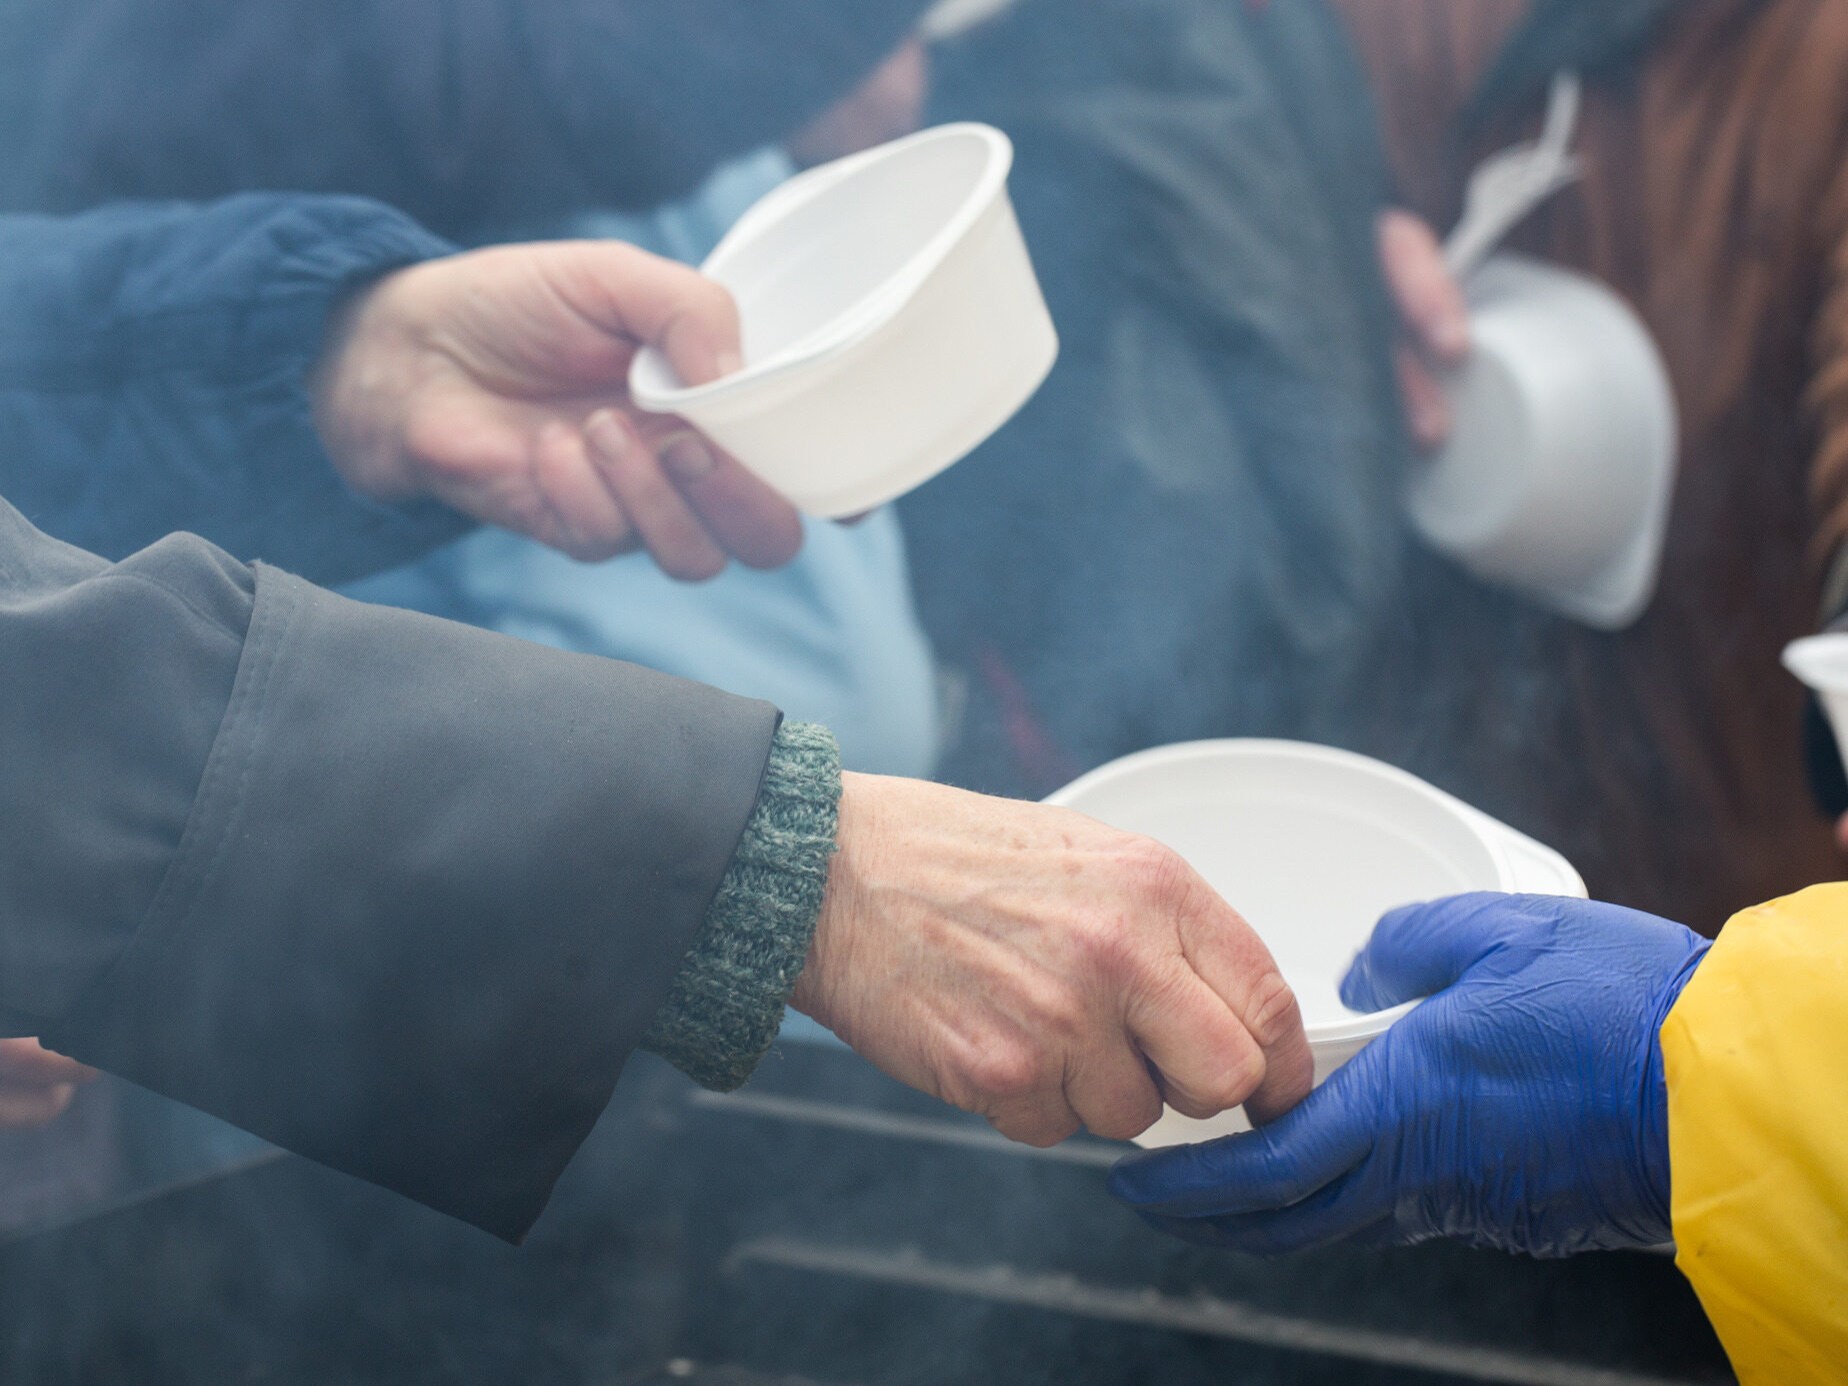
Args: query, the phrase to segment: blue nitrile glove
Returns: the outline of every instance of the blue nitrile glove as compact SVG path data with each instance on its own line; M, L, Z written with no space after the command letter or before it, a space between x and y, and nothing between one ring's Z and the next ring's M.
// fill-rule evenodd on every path
M1430 996L1293 1111L1262 1130L1201 1145L1130 1156L1112 1171L1111 1191L1159 1227L1188 1239L1262 1255L1307 1250L1340 1242L1393 1246L1452 1236L1478 1246L1548 1256L1663 1243L1670 1238L1666 1097L1658 1029L1709 945L1680 925L1618 907L1567 899L1482 894L1401 909L1383 919L1342 985L1343 1000L1367 1012Z

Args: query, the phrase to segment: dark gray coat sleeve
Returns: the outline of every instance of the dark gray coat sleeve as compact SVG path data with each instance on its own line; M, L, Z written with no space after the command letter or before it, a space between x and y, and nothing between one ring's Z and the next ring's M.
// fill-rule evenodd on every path
M657 1012L753 810L778 718L775 710L619 663L559 653L403 612L351 603L267 566L247 566L194 537L174 536L113 564L47 538L0 502L0 1034L42 1035L51 1046L232 1121L281 1145L514 1239L526 1231Z
M0 9L0 130L0 207L67 212L119 197L212 197L252 189L348 192L382 198L449 235L477 234L488 224L536 225L594 207L654 205L690 190L724 158L779 140L852 90L910 31L931 0L314 0L19 0Z
M123 558L173 531L193 531L238 554L332 583L402 564L468 530L469 520L433 502L381 507L350 492L335 471L313 426L307 386L331 312L358 286L405 264L448 253L453 248L387 207L353 197L240 196L206 206L119 204L74 217L0 216L0 493L47 533L109 558Z

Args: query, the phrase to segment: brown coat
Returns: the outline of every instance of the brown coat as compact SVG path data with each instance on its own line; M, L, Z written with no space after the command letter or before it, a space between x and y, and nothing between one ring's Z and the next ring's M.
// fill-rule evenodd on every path
M1639 308L1668 357L1683 416L1685 442L1660 594L1643 622L1617 638L1561 629L1548 635L1546 675L1572 687L1569 713L1530 730L1527 759L1506 773L1543 780L1523 824L1574 852L1597 894L1680 917L1710 931L1737 907L1842 873L1843 862L1806 790L1799 752L1800 689L1778 667L1780 646L1814 627L1824 571L1848 532L1848 0L1687 0L1637 71L1593 84L1578 145L1590 174L1515 238L1518 247L1600 276ZM1407 203L1442 228L1456 219L1465 171L1484 151L1536 127L1538 106L1467 145L1457 133L1459 112L1526 7L1526 0L1338 0L1377 84L1392 159ZM1484 719L1510 705L1507 669L1474 670Z

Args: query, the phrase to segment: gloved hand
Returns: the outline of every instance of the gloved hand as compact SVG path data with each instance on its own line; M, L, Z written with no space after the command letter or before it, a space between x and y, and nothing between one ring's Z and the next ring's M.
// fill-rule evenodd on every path
M1340 1242L1397 1246L1444 1237L1539 1257L1656 1244L1670 1239L1666 1105L1659 1028L1709 945L1684 927L1618 907L1558 898L1471 895L1395 911L1383 920L1343 982L1343 1000L1368 1012L1420 997L1430 997L1282 1119L1248 1135L1126 1158L1111 1175L1111 1191L1158 1226L1187 1239L1263 1255L1308 1250Z

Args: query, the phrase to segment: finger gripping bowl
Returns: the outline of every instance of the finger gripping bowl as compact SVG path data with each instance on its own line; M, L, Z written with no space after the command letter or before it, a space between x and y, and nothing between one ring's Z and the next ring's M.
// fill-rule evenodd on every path
M1086 775L1047 801L1162 842L1177 852L1249 921L1268 946L1301 1005L1319 1085L1416 1004L1365 1015L1350 1012L1339 999L1339 983L1381 915L1401 905L1481 890L1585 897L1585 884L1564 857L1406 772L1377 761L1333 748L1281 741L1229 740L1175 745L1131 756ZM1137 1142L1150 1147L1208 1139L1248 1128L1241 1111L1199 1122L1169 1112Z
M642 351L630 371L631 396L645 410L682 415L805 512L836 518L864 512L910 491L965 456L1010 418L1035 392L1055 362L1059 345L1006 189L1014 151L1006 135L988 126L965 123L938 127L807 172L776 189L745 214L702 267L738 300L743 336L744 369L706 386L685 387L659 351Z

